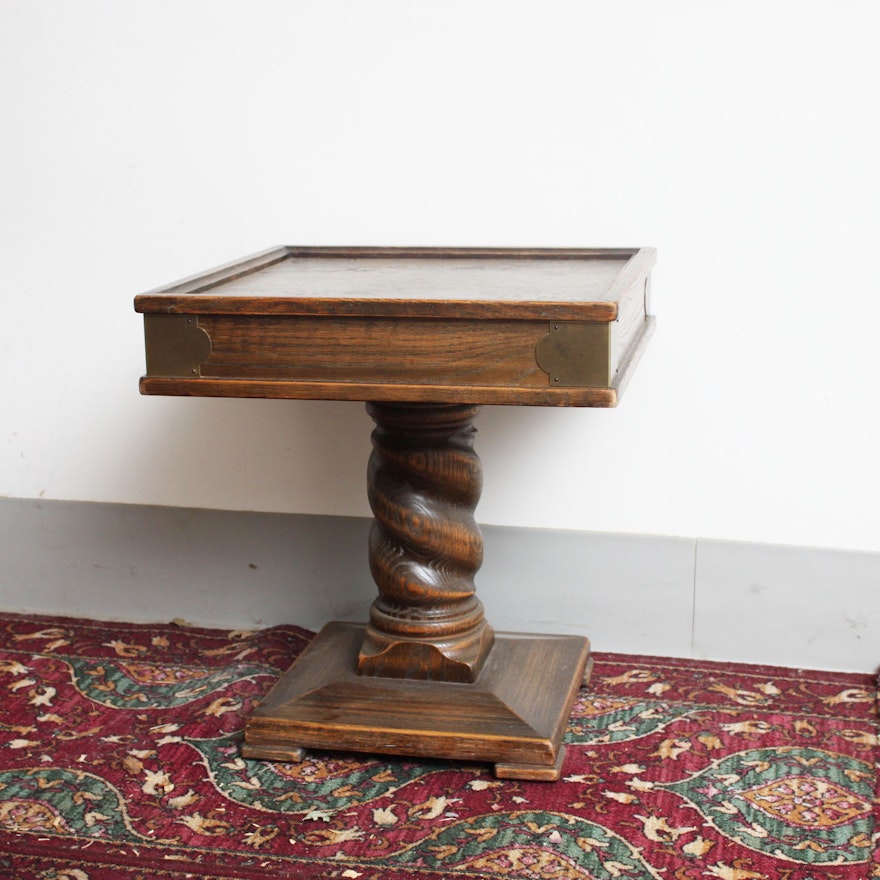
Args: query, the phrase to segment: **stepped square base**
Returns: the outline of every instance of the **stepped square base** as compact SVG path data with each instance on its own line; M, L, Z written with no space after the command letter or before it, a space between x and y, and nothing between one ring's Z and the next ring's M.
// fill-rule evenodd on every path
M338 750L492 763L498 777L550 781L560 777L564 751L562 740L573 702L589 671L589 642L585 637L499 633L477 681L473 684L358 675L357 660L365 627L359 623L328 623L251 716L246 725L243 755L247 758L295 762L303 760L306 749Z

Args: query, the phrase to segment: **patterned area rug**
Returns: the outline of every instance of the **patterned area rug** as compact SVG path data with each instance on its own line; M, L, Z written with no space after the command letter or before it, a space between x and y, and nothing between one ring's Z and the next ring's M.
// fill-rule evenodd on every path
M235 632L0 615L0 877L21 880L182 880L186 878L343 878L381 880L461 878L680 880L862 880L880 875L873 846L878 721L874 683L871 676L598 654L591 687L582 691L571 718L562 780L556 783L501 781L482 766L377 759L369 756L315 754L299 765L243 761L238 751L244 717L312 636L297 627Z

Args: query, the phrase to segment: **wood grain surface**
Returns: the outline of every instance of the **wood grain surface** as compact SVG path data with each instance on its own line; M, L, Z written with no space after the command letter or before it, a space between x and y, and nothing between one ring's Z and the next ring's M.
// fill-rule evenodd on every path
M552 781L559 778L564 728L588 663L590 642L582 637L500 633L479 677L473 684L358 676L356 662L364 627L348 623L330 623L321 632L250 717L246 725L243 753L248 758L295 760L305 749L344 750L495 763L497 776Z
M655 257L653 249L296 248L283 246L138 296L134 308L144 313L148 371L141 384L141 393L204 396L613 407L654 324L647 312L647 282ZM183 333L182 320L194 331Z
M474 577L483 561L483 540L473 515L482 489L482 468L473 447L477 406L444 404L389 404L373 402L367 408L376 425L371 437L373 449L368 463L367 494L374 517L369 543L370 570L379 593L370 610L370 616L357 666L362 675L468 682L475 681L492 645L493 633L475 593Z
M581 320L612 321L618 317L618 302L636 275L648 273L655 259L654 249L560 249L308 248L280 247L135 297L135 309L139 312L207 314L354 315L496 319Z

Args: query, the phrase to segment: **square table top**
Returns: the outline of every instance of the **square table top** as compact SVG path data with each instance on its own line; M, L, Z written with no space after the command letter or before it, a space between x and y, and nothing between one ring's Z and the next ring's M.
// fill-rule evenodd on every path
M651 248L586 249L289 247L284 245L136 296L135 309L146 316L148 369L141 386L143 393L341 399L382 399L612 406L654 323L648 313L648 277L656 255ZM169 334L191 340L195 358L195 326L205 335L197 364L166 362ZM555 370L560 342L540 342L560 326L570 346L582 349L574 357L595 362L588 368Z

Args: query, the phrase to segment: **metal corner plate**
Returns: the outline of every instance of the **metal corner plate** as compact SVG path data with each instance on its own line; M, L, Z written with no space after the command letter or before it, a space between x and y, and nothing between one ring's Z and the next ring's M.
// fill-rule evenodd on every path
M548 373L550 386L589 387L611 387L611 363L610 324L606 322L555 322L550 325L550 332L537 343L535 355L539 367Z
M191 378L200 376L200 367L211 354L211 341L206 331L199 326L197 315L144 314L144 325L147 375L158 377Z

